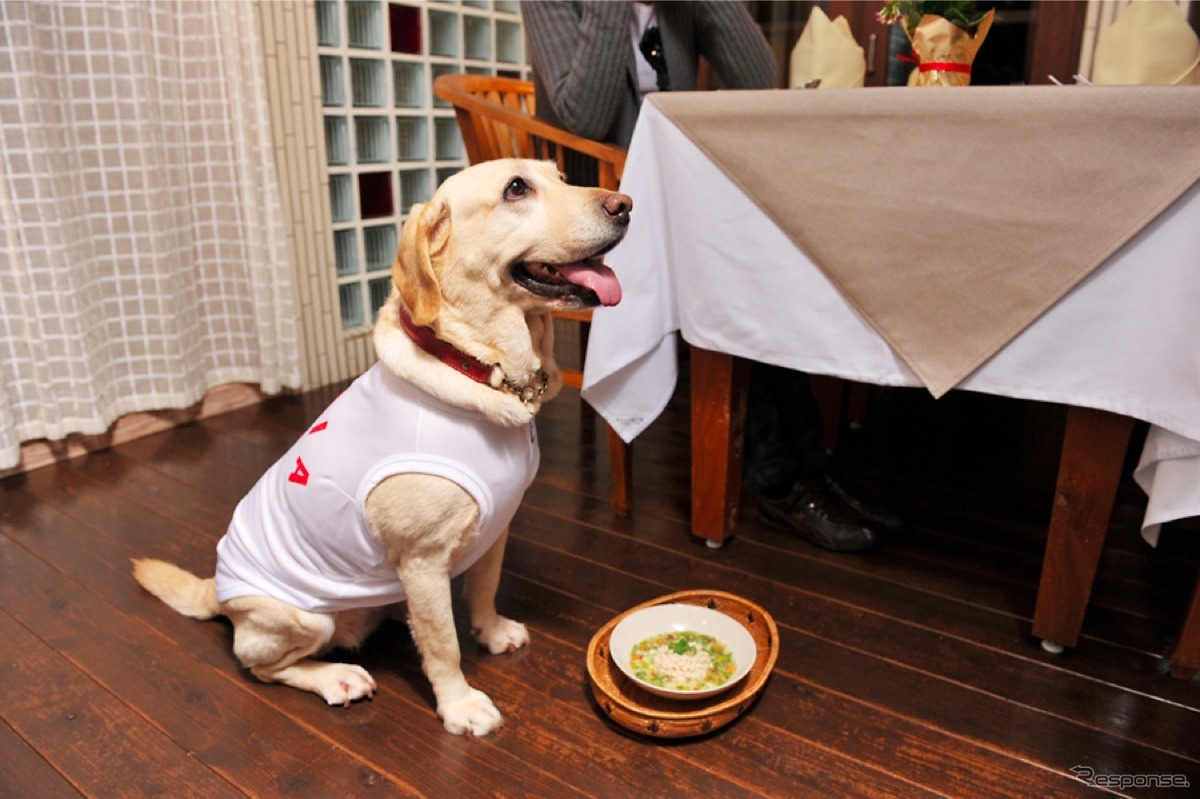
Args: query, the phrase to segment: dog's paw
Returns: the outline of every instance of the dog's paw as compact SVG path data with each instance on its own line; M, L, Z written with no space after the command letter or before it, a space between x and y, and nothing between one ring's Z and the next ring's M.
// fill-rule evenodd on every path
M316 690L330 706L337 705L348 706L357 699L372 697L376 689L376 682L366 670L356 665L340 663L331 663L322 669Z
M492 421L504 427L522 426L532 421L535 414L535 410L527 406L517 397L506 394L500 394L497 399L482 409L486 416Z
M452 734L463 735L483 736L499 728L502 723L501 715L488 696L482 692L475 689L469 689L469 693L463 698L438 708L438 714L442 719L445 729Z
M475 637L477 642L488 649L493 655L516 650L530 643L530 636L525 625L503 617L497 617L495 623L487 627L475 631Z

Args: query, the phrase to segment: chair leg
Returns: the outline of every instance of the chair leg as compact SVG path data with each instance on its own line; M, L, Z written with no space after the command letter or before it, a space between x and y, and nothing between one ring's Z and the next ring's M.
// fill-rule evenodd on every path
M610 457L612 486L611 502L614 513L619 516L626 516L630 514L633 502L632 473L632 456L631 445L625 442L611 426L606 426L609 457Z
M579 325L579 354L580 372L584 372L590 331L590 322L581 322ZM596 416L594 408L585 401L580 404L581 421L585 424L594 424Z
M1170 672L1173 677L1184 680L1191 680L1200 670L1200 578L1199 576L1174 650L1170 658Z

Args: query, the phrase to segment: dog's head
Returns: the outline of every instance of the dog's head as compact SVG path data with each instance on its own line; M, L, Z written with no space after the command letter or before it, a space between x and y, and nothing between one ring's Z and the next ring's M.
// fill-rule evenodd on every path
M632 202L627 196L601 189L573 187L565 183L551 162L509 159L475 165L446 180L428 203L415 205L403 230L399 252L393 267L393 280L415 323L431 325L448 305L466 313L483 313L500 305L512 305L526 312L614 305L620 300L621 288L611 269L601 263L601 257L619 242L627 230Z
M473 166L446 180L428 203L414 205L404 227L392 274L394 289L378 317L373 340L380 358L392 371L453 405L478 409L500 425L523 424L562 387L562 375L554 360L552 312L619 303L622 291L614 273L599 259L622 239L627 229L632 200L616 192L566 185L552 163L526 160L500 160ZM436 338L491 369L486 386L457 373L418 347L404 328L403 308L418 328L428 328Z

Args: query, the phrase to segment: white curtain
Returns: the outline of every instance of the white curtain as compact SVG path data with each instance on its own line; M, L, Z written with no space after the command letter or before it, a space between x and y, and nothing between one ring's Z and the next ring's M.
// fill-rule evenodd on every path
M253 4L236 0L4 0L0 5L0 419L0 469L17 465L22 440L102 433L123 413L192 406L213 386L230 382L253 382L269 393L300 385L297 315L271 140L265 78Z

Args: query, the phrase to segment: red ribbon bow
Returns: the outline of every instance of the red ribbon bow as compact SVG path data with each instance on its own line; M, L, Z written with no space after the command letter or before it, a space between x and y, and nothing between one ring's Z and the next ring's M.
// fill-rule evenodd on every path
M965 63L941 61L922 62L916 52L912 51L910 57L902 54L897 57L903 61L916 64L920 72L943 71L971 74L971 65Z

